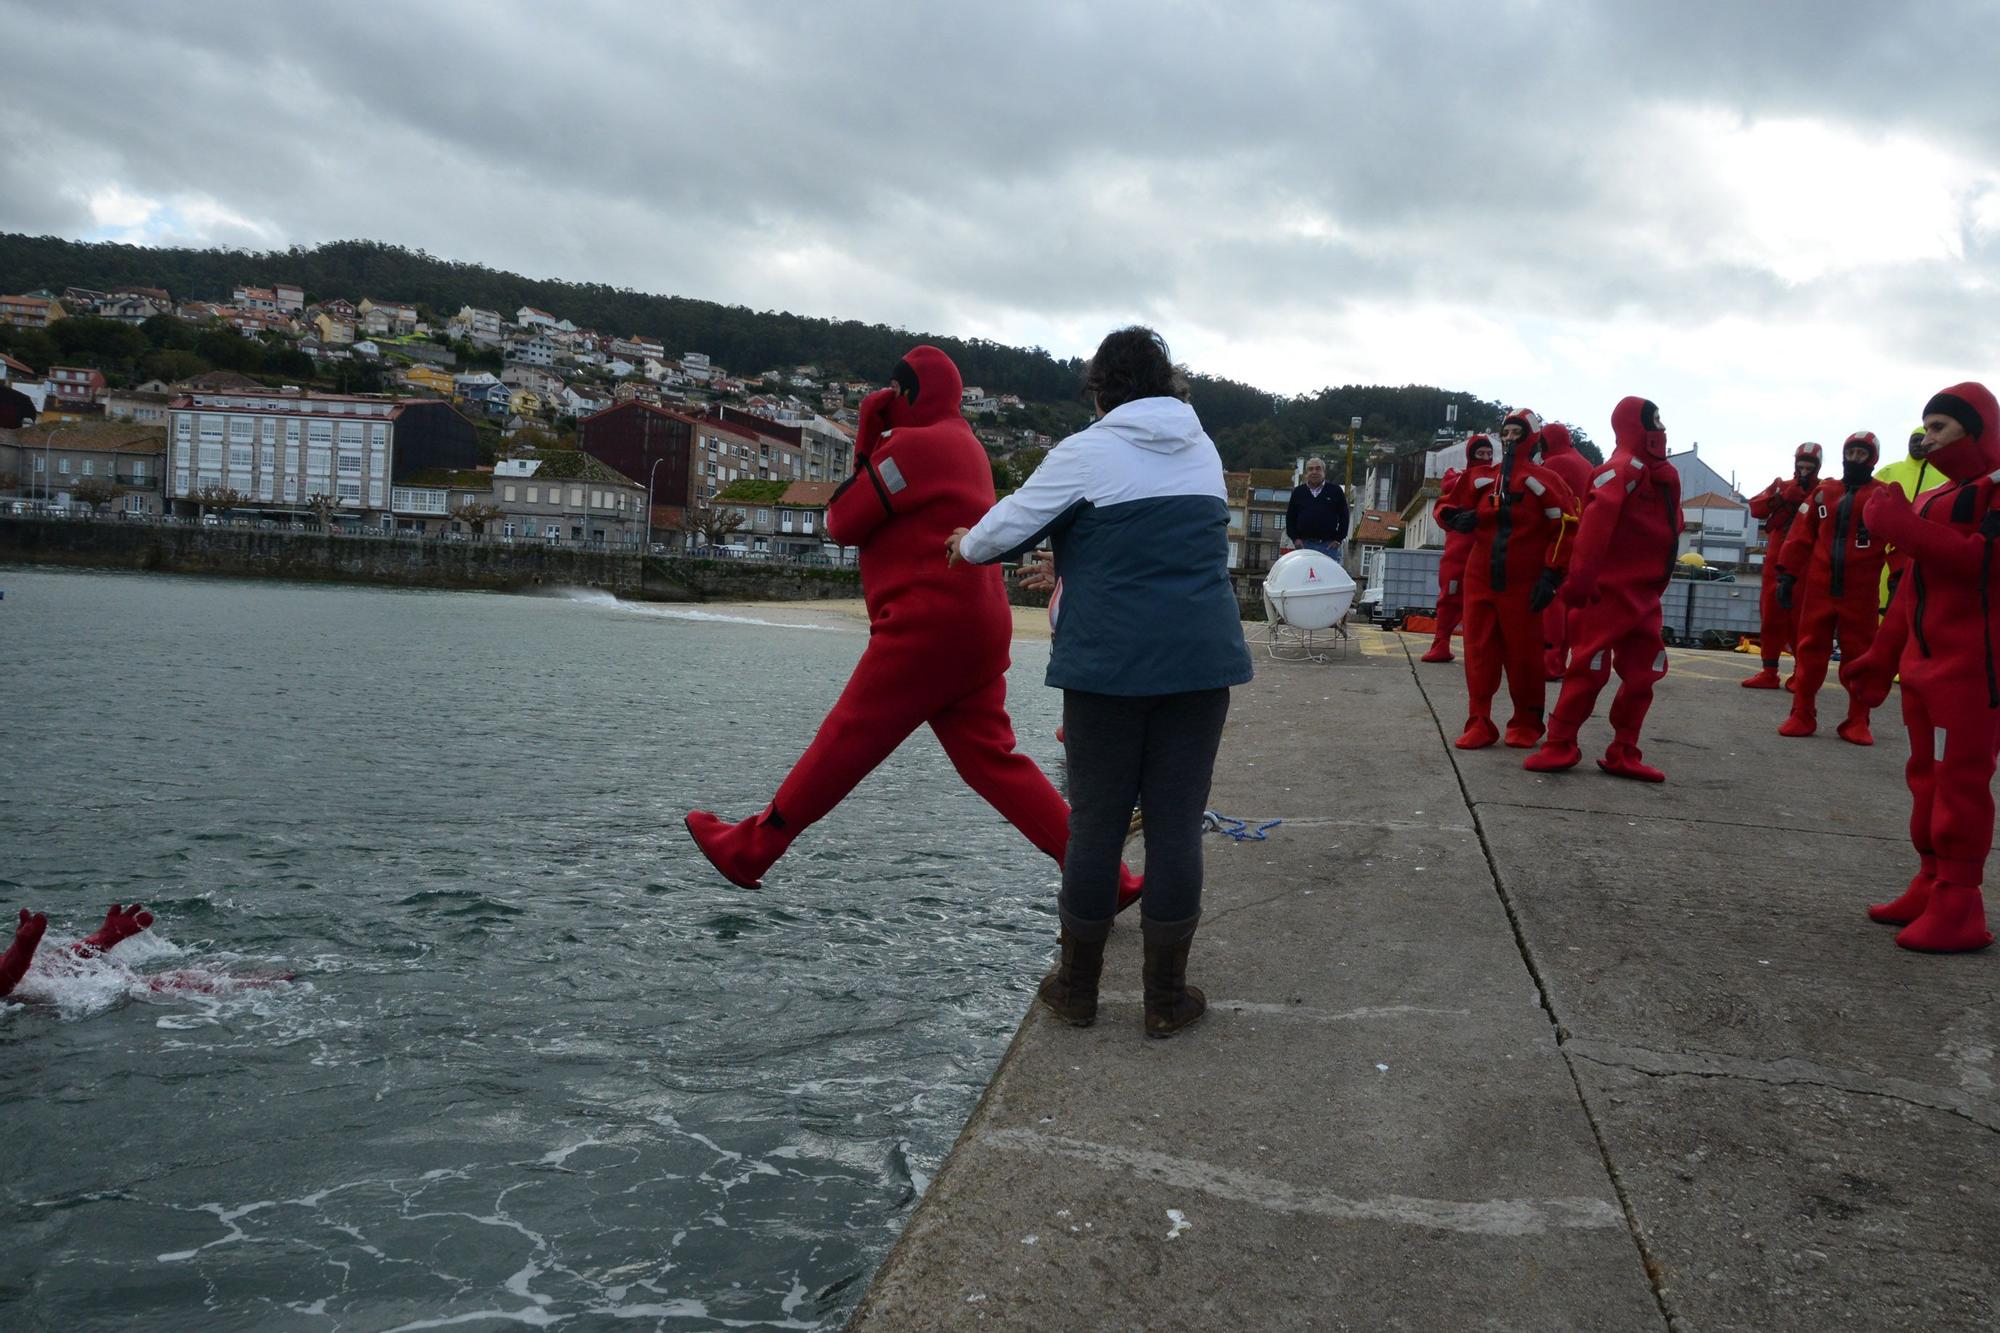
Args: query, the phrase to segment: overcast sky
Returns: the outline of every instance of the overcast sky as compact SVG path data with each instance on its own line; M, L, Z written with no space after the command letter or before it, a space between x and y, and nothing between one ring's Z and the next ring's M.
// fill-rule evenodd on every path
M2000 379L2000 0L1819 0L1296 4L808 0L732 4L452 2L404 6L0 0L8 73L0 83L0 229L152 243L268 247L365 236L515 271L1086 353L1110 326L1153 322L1193 367L1292 394L1342 382L1431 383L1529 405L1609 439L1609 409L1626 392L1658 400L1672 437L1753 486L1781 470L1793 444L1873 428L1895 456L1930 392L1965 377Z

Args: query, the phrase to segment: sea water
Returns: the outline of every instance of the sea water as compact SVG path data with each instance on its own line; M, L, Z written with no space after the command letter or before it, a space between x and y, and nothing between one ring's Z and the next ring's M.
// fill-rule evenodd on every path
M0 568L0 910L46 910L52 923L36 967L0 1013L0 1327L10 1328L839 1327L966 1119L1023 1010L1053 937L1054 868L964 787L922 731L749 893L729 886L696 854L680 823L690 806L742 817L762 807L835 698L866 641L862 627L820 614L631 606L600 595L514 597ZM1019 644L1009 687L1022 747L1054 771L1057 698L1039 684L1046 646ZM67 955L114 901L146 903L157 923L101 960ZM154 987L169 972L224 979L205 991Z

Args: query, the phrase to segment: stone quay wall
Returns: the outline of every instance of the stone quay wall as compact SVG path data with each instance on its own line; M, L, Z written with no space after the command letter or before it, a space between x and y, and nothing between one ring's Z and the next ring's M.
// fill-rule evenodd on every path
M832 600L857 598L862 594L857 570L786 562L660 556L523 542L422 540L387 536L208 526L186 523L93 520L0 515L0 563L57 565L233 577L257 577L407 587L509 592L559 587L598 588L627 599L676 602ZM1259 576L1235 575L1238 605L1245 620L1262 620ZM1026 590L1008 579L1008 597L1015 606L1045 607L1048 594Z

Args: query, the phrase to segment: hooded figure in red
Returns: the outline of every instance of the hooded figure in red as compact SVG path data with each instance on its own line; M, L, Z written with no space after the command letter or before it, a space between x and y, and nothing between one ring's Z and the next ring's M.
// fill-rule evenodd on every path
M1463 473L1457 469L1447 470L1440 481L1440 497L1433 507L1433 514L1446 533L1444 551L1440 562L1436 627L1433 643L1419 660L1425 662L1450 662L1455 660L1450 641L1462 618L1465 572L1473 540L1470 532L1460 531L1446 525L1443 510ZM1467 439L1467 472L1479 467L1491 471L1493 447L1490 437L1475 433Z
M703 810L686 815L686 825L703 853L732 883L751 889L803 830L822 818L916 729L928 723L959 775L1035 845L1061 864L1068 842L1068 807L1033 760L1018 752L1004 699L1013 619L998 565L947 565L943 553L948 535L976 523L996 500L988 458L960 411L962 376L945 352L927 345L914 348L895 368L891 386L870 394L861 405L854 474L834 493L826 513L826 533L840 545L857 546L863 593L870 620L870 640L843 693L765 811L732 825ZM1139 896L1129 875L1118 903L1122 907Z
M1667 659L1662 633L1661 599L1673 572L1682 522L1680 474L1667 462L1667 438L1656 406L1648 400L1628 396L1613 409L1612 422L1616 443L1612 458L1592 476L1562 597L1572 608L1569 668L1542 747L1523 763L1528 770L1551 771L1572 768L1581 758L1576 738L1614 668L1621 681L1609 712L1614 738L1598 765L1608 774L1652 782L1664 781L1663 772L1643 763L1638 734L1652 702L1654 683L1666 673Z
M1905 925L1895 939L1902 947L1933 952L1968 952L1991 944L1982 901L1983 870L1992 841L1995 808L1991 788L2000 749L2000 636L1995 632L1996 538L2000 538L2000 406L1985 385L1964 382L1934 396L1924 410L1929 463L1954 483L1928 493L1913 507L1899 486L1877 486L1865 515L1870 530L1909 555L1910 563L1877 639L1867 652L1842 662L1841 682L1867 706L1880 706L1899 672L1910 753L1905 775L1913 798L1910 832L1921 868L1899 898L1867 909L1877 922Z
M1780 605L1777 597L1780 572L1779 559L1801 505L1817 483L1822 465L1823 448L1816 442L1801 443L1794 452L1794 478L1778 478L1749 502L1750 513L1764 524L1766 551L1760 589L1760 646L1763 669L1740 682L1744 688L1777 689L1781 686L1778 669L1782 652L1795 649L1796 618L1793 609Z
M1577 501L1557 474L1529 461L1541 423L1532 412L1516 408L1503 425L1501 458L1496 468L1469 468L1437 511L1447 527L1473 536L1467 563L1465 602L1468 720L1455 746L1462 749L1484 748L1502 737L1491 719L1491 704L1504 672L1514 708L1504 736L1507 746L1533 748L1543 732L1546 685L1543 659L1542 614L1554 600L1570 559L1569 533L1577 519Z
M1585 505L1590 491L1591 464L1575 447L1571 432L1564 423L1552 422L1543 427L1540 433L1540 451L1535 461L1560 476L1580 505ZM1564 599L1558 597L1544 613L1544 650L1546 679L1553 681L1562 679L1565 671L1571 610Z
M1879 621L1878 592L1886 546L1866 522L1864 510L1872 494L1883 488L1871 475L1879 459L1879 444L1872 432L1858 431L1848 437L1842 448L1843 478L1820 481L1800 506L1779 561L1777 602L1797 615L1792 711L1777 730L1785 737L1806 737L1817 730L1816 696L1826 676L1837 631L1844 659L1864 655L1875 638ZM1848 716L1836 729L1842 739L1858 745L1873 745L1868 706L1850 693Z

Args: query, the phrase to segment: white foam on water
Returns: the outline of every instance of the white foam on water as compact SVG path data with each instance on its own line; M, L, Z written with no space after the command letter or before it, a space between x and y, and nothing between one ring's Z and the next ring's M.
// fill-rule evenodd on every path
M275 986L256 975L256 966L246 969L251 975L232 975L233 966L243 961L239 955L222 954L197 958L194 965L154 973L139 969L155 962L190 959L189 951L151 928L121 942L108 952L78 956L70 947L74 941L45 939L30 969L9 998L51 1007L64 1022L92 1017L128 1002L178 1005L181 1011L162 1016L156 1026L168 1030L184 1030L211 1025L242 1014L269 1018L280 1011L285 993L311 989L291 983Z
M576 604L605 608L627 614L661 619L841 633L855 632L860 626L774 620L756 616L707 611L685 606L626 602L600 589L561 589L558 594L562 599Z

